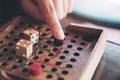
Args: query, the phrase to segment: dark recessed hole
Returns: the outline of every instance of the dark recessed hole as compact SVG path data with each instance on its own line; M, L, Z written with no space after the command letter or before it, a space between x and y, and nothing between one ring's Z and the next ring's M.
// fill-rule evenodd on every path
M63 53L69 53L69 50L64 50Z
M75 58L71 58L70 61L72 62L76 62L76 59Z
M46 33L42 33L42 36L46 36Z
M17 69L17 65L14 65L10 68L13 69Z
M29 35L32 35L32 33L29 33Z
M38 56L34 56L34 57L32 58L36 60L40 58Z
M46 31L50 31L50 29L48 28L46 28Z
M59 61L54 64L56 65L61 65L63 63Z
M47 44L51 44L53 42L51 40L47 40Z
M71 64L67 64L66 67L68 68L72 68L74 66Z
M10 53L15 54L16 54L16 51L14 50Z
M71 44L66 46L69 48L72 48L73 46Z
M20 27L17 26L13 29L18 29Z
M75 37L74 35L74 38L78 38L80 37L76 35Z
M49 79L53 77L51 74L49 74L45 77Z
M49 54L47 55L51 57L55 55L53 53L49 53Z
M28 68L23 68L22 72L26 73L27 72L29 71Z
M64 80L64 78L60 77L56 80Z
M79 56L80 54L76 52L75 54L74 52L74 56Z
M0 40L0 44L4 43L4 41L2 40Z
M8 43L8 46L13 46L13 43L9 42L11 43Z
M85 41L90 41L88 42L94 41L95 37L95 36L90 35L88 36L84 36L81 38Z
M13 40L16 42L20 40L19 38L14 38Z
M80 47L77 47L77 51L78 50L80 51L84 49Z
M8 48L4 48L3 50L4 52L8 51Z
M21 33L17 36L22 37L23 37L23 34Z
M64 34L67 36L70 34L66 33Z
M50 38L54 38L53 34Z
M81 42L81 43L79 44L83 46L87 44L85 42Z
M43 45L43 48L47 48L48 46L47 45Z
M43 51L39 51L38 54L43 54Z
M8 63L4 62L0 65L3 66L4 66L4 67L8 65L6 64Z
M9 39L9 36L5 36L4 39Z
M14 58L11 56L6 59L9 61L13 59Z
M19 60L16 62L21 63L23 62L23 59L17 59Z
M14 31L10 31L9 34L14 34Z
M60 77L56 80L64 80L64 78Z
M57 68L52 68L51 70L52 72L56 72L57 70Z
M60 56L59 58L61 59L65 59L65 56Z
M59 49L56 47L52 49L54 50L53 51L55 52Z
M35 63L32 62L29 62L28 64L29 66Z
M76 43L76 40L71 40L71 43Z
M69 72L65 70L66 71L62 71L63 76L64 75L67 75Z
M49 59L45 58L47 59L44 59L44 62L49 62Z
M0 54L0 57L3 57L3 54Z
M45 68L45 65L41 65L42 68Z

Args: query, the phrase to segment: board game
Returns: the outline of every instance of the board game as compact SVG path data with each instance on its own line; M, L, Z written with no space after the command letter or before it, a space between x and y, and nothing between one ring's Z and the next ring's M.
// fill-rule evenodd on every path
M23 17L21 16L17 16L6 25L0 32L0 70L5 72L8 75L19 78L21 80L90 80L103 54L105 48L106 42L106 33L101 29L90 28L88 27L71 24L63 29L65 33L65 38L62 45L55 44L55 40L53 35L52 34L48 25L44 22L37 22L28 18Z

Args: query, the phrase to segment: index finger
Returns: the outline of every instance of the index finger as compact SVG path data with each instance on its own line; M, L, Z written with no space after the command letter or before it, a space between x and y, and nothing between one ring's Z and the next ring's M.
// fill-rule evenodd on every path
M52 33L56 39L61 40L63 40L65 38L63 30L57 16L57 14L55 10L54 4L53 4L52 0L36 0L38 1L38 5L40 10L42 13L42 14L50 28L52 32Z

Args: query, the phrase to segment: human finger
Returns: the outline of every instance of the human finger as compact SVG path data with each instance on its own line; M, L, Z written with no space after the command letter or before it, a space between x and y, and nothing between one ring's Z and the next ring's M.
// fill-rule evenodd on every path
M38 1L38 5L40 9L40 12L41 10L43 17L44 15L45 20L49 26L51 30L53 35L54 35L54 37L60 40L63 40L65 38L63 30L58 19L56 11L53 3L52 0L36 0Z
M54 6L56 10L57 15L60 20L62 19L64 14L63 5L63 1L61 0L53 0Z
M68 0L68 13L71 13L73 8L73 0Z
M64 17L67 15L68 11L68 1L70 0L61 0L63 1L64 13Z

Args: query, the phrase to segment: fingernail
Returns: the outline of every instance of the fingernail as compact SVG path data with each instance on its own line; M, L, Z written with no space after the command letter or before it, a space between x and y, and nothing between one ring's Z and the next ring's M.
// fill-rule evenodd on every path
M65 37L63 30L58 30L58 31L54 33L55 38L59 40L63 40Z

